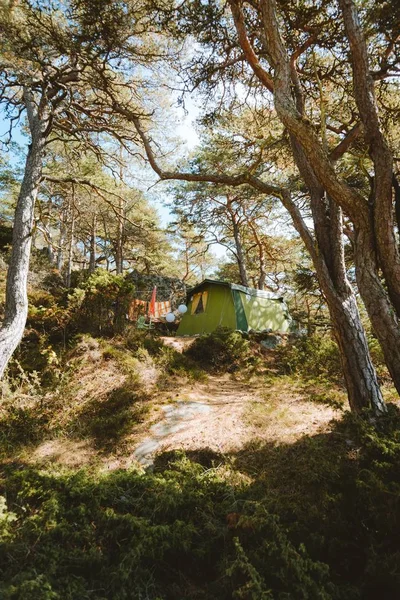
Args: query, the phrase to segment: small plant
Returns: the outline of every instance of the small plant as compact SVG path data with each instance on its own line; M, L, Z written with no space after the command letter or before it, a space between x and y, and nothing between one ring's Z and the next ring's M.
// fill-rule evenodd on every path
M211 333L197 338L191 346L186 350L185 354L192 359L217 371L228 370L226 371L233 372L244 366L250 364L253 358L250 347L250 342L244 338L240 332L233 331L229 329L220 327Z
M342 375L339 350L335 341L330 337L318 335L302 337L284 346L279 346L275 351L276 363L283 374L297 373L307 378L317 378L321 377L338 382L341 381Z

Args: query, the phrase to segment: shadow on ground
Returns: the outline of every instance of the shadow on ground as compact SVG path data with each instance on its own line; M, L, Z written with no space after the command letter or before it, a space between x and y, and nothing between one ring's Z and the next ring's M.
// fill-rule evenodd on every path
M126 436L131 433L136 424L143 422L149 410L149 397L141 390L132 385L128 382L113 390L104 397L92 400L84 405L71 424L71 430L76 437L91 437L97 450L108 452L114 452Z
M203 447L185 454L181 452L165 453L157 457L153 473L122 471L99 475L89 471L71 471L54 474L20 464L4 464L0 492L5 499L0 506L3 542L0 551L0 596L6 598L53 598L78 599L129 598L133 588L137 598L212 600L244 599L349 600L397 599L400 580L400 413L391 405L389 415L378 422L345 415L341 421L334 422L330 432L313 436L305 436L292 444L251 443L228 457ZM121 414L136 403L119 395L115 411ZM125 426L117 425L117 432L123 431Z

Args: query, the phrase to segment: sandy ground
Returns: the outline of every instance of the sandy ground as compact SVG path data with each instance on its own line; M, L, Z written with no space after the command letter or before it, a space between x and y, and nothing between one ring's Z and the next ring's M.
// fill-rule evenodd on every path
M150 467L157 453L174 450L194 450L209 449L224 455L236 451L253 440L267 441L275 443L290 443L306 434L311 435L327 430L331 420L340 416L340 411L310 401L293 382L286 383L279 380L274 384L262 385L260 381L250 382L237 381L229 374L221 376L209 376L206 381L181 386L171 395L171 391L159 394L147 425L127 436L121 446L121 451L110 454L102 454L92 447L90 440L74 441L62 437L41 443L31 455L30 462L41 463L53 462L70 467L76 467L95 464L107 470L137 466Z
M163 388L159 386L161 374L151 362L138 364L138 373L142 388L150 399L151 409L144 422L135 424L112 450L99 449L90 437L83 439L74 434L74 424L85 409L96 403L106 403L110 393L124 385L125 377L113 360L104 360L97 341L91 340L89 344L83 343L78 355L80 361L73 388L69 388L69 399L54 414L51 430L57 430L57 424L61 425L59 438L47 439L20 457L34 464L55 464L73 468L94 465L105 470L137 466L150 467L157 453L174 450L197 451L207 449L220 454L229 454L256 440L275 444L292 443L304 435L312 435L329 429L331 420L340 417L341 411L313 401L310 390L305 391L301 383L285 377L275 377L268 382L261 376L245 381L230 374L208 376L205 380L193 382L179 379ZM164 337L164 343L182 352L195 338Z

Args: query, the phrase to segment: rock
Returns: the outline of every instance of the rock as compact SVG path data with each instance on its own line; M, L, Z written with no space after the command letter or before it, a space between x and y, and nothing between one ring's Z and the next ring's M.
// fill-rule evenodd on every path
M267 349L271 349L275 348L282 343L282 339L281 337L277 335L270 334L264 338L260 343L263 347Z

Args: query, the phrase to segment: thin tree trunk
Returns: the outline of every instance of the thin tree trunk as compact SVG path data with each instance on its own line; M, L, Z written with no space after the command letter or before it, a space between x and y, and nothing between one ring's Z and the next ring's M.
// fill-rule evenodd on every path
M73 262L73 252L75 240L75 209L74 204L72 201L71 214L70 233L68 250L68 254L66 276L65 280L67 288L71 287L71 278Z
M259 276L257 286L259 290L264 290L267 274L266 272L265 255L264 247L261 239L253 222L252 222L250 218L247 222L252 232L257 246L259 259Z
M119 200L119 212L117 228L117 234L116 253L115 257L116 269L117 274L123 274L123 244L124 226L124 222L125 202L121 197Z
M90 241L90 248L89 269L89 273L93 273L95 271L96 267L96 233L97 217L94 213L92 220L91 234Z
M4 320L0 329L0 377L2 377L8 362L23 336L28 310L27 285L35 204L42 173L42 166L45 138L43 133L44 127L35 110L29 92L25 92L25 97L31 133L31 143L28 150L24 175L19 195L14 219L12 249L7 277L5 312Z
M240 233L239 228L235 214L231 211L230 211L233 230L233 234L235 243L236 253L236 257L239 270L241 284L246 287L249 285L247 272L244 255L243 248L241 241Z
M58 271L61 272L63 266L63 262L64 258L63 254L65 239L66 230L65 225L65 215L64 211L62 211L60 221L60 233L58 249L57 254L57 261L56 263Z

